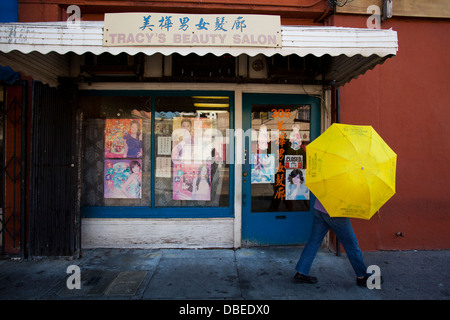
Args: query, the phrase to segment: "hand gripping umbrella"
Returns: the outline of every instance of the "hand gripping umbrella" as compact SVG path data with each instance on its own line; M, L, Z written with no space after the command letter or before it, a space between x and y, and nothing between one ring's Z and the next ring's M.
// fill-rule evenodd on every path
M392 150L382 139L371 126L360 126L340 124L335 123L316 139L306 147L308 167L306 171L305 184L324 206L330 216L335 217L345 217L360 218L369 220L380 208L383 204L395 194L395 177L397 156Z

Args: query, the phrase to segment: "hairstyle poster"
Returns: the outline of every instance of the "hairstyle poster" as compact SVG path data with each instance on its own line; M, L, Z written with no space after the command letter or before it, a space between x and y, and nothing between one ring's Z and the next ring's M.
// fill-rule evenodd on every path
M275 154L252 154L251 163L251 184L264 183L275 183Z
M130 160L123 160L105 159L104 178L104 198L141 198L142 176L142 162L140 159Z
M306 169L286 169L286 184L285 182L286 190L286 200L309 200L310 196L309 195L309 189L304 185L306 174Z
M105 119L105 158L142 158L142 119Z
M211 201L211 163L207 162L199 164L187 164L180 162L175 162L173 165L173 200L196 200Z

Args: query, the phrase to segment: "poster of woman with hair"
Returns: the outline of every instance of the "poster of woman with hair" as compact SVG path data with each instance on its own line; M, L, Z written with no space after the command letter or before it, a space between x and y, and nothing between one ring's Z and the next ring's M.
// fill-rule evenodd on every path
M104 198L141 198L142 180L141 170L142 164L141 160L136 159L134 160L129 160L105 159L104 180Z
M199 164L192 164L179 162L174 164L173 169L173 200L200 200L207 201L211 200L211 162L206 162Z
M275 154L252 154L251 163L251 184L262 183L275 183Z
M286 169L286 200L309 200L309 190L304 183L306 174L305 169Z
M105 119L105 158L142 158L142 119Z

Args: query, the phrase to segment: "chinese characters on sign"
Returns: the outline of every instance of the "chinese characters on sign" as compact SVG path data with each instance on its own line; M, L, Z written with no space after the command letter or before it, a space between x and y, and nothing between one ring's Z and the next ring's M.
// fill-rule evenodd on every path
M115 13L105 15L103 46L110 46L232 46L263 47L281 47L281 25L279 16L245 15L208 15L153 13Z
M285 182L285 167L284 165L285 149L284 149L286 141L285 136L286 138L286 130L283 126L283 121L278 121L279 139L279 158L278 169L276 175L277 176L276 181L276 185L277 189L274 196L274 199L283 199L286 197ZM278 113L273 113L276 114Z

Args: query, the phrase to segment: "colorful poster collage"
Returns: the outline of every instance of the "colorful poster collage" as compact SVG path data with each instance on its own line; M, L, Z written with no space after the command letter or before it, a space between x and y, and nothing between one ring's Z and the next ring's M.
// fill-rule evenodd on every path
M104 198L129 198L140 199L142 196L141 190L142 186L142 119L105 119L105 152L104 183Z
M302 147L301 133L298 127L294 127L287 141L287 130L284 126L284 122L281 118L277 123L277 130L274 130L269 133L266 126L262 125L259 129L257 141L254 146L258 148L252 149L251 162L251 183L256 184L265 183L274 184L274 190L273 199L278 200L310 200L310 195L309 191L305 184L306 170L303 155L296 154ZM271 117L275 119L281 114L291 114L289 109L276 112L272 112Z

